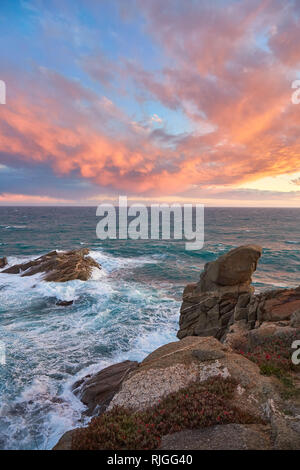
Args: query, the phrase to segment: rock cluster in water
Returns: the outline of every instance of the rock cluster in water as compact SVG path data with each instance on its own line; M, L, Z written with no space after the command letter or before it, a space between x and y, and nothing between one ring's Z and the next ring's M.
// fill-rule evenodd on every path
M50 282L64 282L78 279L78 280L86 281L91 277L93 268L101 269L101 266L92 257L88 256L89 252L89 248L85 248L81 249L64 252L53 251L33 260L24 263L11 266L1 271L1 273L14 274L20 274L22 277L27 276L31 276L40 273L44 274L43 280Z

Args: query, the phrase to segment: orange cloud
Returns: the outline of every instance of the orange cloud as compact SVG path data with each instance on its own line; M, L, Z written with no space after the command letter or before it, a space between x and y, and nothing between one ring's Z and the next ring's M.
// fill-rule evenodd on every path
M296 23L292 19L294 12L292 8L282 11L283 2L279 0L262 2L255 0L226 4L217 1L214 11L208 2L192 3L187 10L180 1L154 1L136 3L144 14L148 31L164 49L172 65L161 70L159 75L145 70L136 63L127 63L103 72L103 57L98 65L94 56L82 61L83 67L96 80L108 85L118 75L134 84L136 92L142 92L144 100L154 99L176 114L179 110L190 123L193 130L189 134L171 135L164 126L158 131L136 122L110 100L84 87L78 82L42 68L34 90L26 95L15 86L15 96L5 107L1 107L0 122L0 161L8 165L47 165L59 175L73 174L94 182L105 188L139 194L181 194L196 186L204 188L214 185L232 186L267 176L296 172L299 168L300 136L300 108L291 103L291 83L300 61L296 40ZM286 60L284 51L288 48L291 52ZM152 120L160 120L157 114L152 114Z

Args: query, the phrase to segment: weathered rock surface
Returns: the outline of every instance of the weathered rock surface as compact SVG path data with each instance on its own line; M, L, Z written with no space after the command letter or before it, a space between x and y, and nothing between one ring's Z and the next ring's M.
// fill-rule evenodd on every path
M246 304L250 302L250 293L244 293L240 295L238 292L229 292L219 295L218 292L212 292L202 293L197 296L195 290L190 293L191 285L188 285L183 294L183 302L181 307L179 324L180 328L177 335L179 339L189 336L213 336L220 340L223 337L228 327L236 321L245 317L247 312L246 307L240 307L238 303L240 296Z
M94 259L87 255L89 254L89 249L86 248L78 250L74 250L66 252L62 252L52 251L34 260L24 263L12 266L0 272L2 273L13 274L21 274L21 276L31 276L40 273L45 273L44 278L45 281L54 282L64 282L77 279L85 281L91 278L93 268L101 269L101 267Z
M248 347L248 339L247 335L250 330L249 326L245 320L241 320L236 322L229 326L228 331L223 343L229 346L235 350L239 350L247 351Z
M91 409L98 414L105 409L109 410L116 406L121 406L135 410L143 410L152 406L165 396L186 386L192 382L202 382L212 377L233 378L237 384L234 396L228 401L233 407L239 409L244 416L251 415L259 424L233 424L212 426L207 428L188 430L162 437L161 450L183 450L204 449L213 450L224 449L257 450L276 449L300 449L299 435L300 425L300 409L295 400L293 403L294 409L285 410L286 404L280 396L280 383L278 379L261 375L258 366L240 354L235 353L231 348L212 337L187 337L182 340L162 346L146 357L142 363L135 364L128 371L126 362L103 370L91 378L87 378L76 384L76 390L88 405L90 399ZM68 431L53 449L58 450L71 448L73 431ZM113 371L116 372L117 391L112 399L106 378L114 377ZM120 370L125 371L125 377L118 374ZM99 382L95 380L96 375Z
M300 450L300 420L298 419L279 416L274 415L271 419L272 429L272 433L274 441L274 450Z
M300 339L300 328L295 328L290 326L289 322L264 322L258 327L251 330L246 321L239 321L230 326L227 335L223 342L225 344L236 350L242 350L245 352L252 350L256 347L264 345L268 340L278 340L282 341L286 344L291 344L296 339Z
M300 309L298 310L297 310L291 315L290 326L294 328L300 328Z
M260 327L249 331L247 335L247 344L249 349L253 349L257 346L265 344L267 340L280 340L285 342L285 344L291 344L297 335L297 329L291 327L287 324L286 326L281 322L264 322Z
M290 320L293 313L300 309L300 286L295 289L289 289L273 290L265 292L257 296L258 302L258 313L257 318L261 324L264 321L268 321L275 322L279 321Z
M295 399L294 405L287 410L283 403L280 409L274 402L272 398L269 398L266 409L266 413L271 426L271 434L273 449L278 450L300 450L300 405L299 400Z
M129 373L138 367L138 363L134 361L124 361L124 362L112 365L102 370L94 375L89 375L77 382L73 386L73 392L88 408L86 414L90 415L103 412L107 407L114 396L119 390L122 383Z
M293 289L283 289L267 291L254 296L254 290L251 284L251 276L255 270L262 251L260 247L250 245L237 248L222 256L217 260L206 265L198 283L188 284L184 290L179 323L180 328L177 335L179 339L189 336L213 336L232 345L243 342L243 334L265 322L274 322L291 321L290 327L295 328L299 322L300 300L300 287Z
M248 424L249 425L236 424L221 425L213 426L201 429L183 431L168 435L163 437L160 450L270 450L272 447L270 433L270 425Z
M255 245L245 245L234 249L219 257L216 261L210 262L205 265L204 270L200 277L200 281L197 286L196 292L221 291L222 293L222 288L232 286L239 287L239 291L250 290L251 278L253 273L256 269L258 261L262 253L262 247Z
M6 257L2 257L1 259L0 257L0 269L4 268L8 263L7 259Z
M144 409L156 403L163 397L182 388L186 387L189 383L197 381L203 382L209 378L219 376L224 378L231 377L237 381L239 386L236 392L235 402L238 401L240 407L254 416L263 417L268 396L276 397L277 393L274 387L272 379L260 375L258 367L252 362L241 355L233 352L231 348L224 345L214 338L210 337L201 338L195 337L187 337L180 341L171 343L159 348L148 356L123 382L120 390L111 401L108 410L117 405L139 410Z
M76 429L71 429L73 430L68 431L65 433L63 435L57 443L53 448L52 450L71 450L72 448L72 438L75 433L76 433Z

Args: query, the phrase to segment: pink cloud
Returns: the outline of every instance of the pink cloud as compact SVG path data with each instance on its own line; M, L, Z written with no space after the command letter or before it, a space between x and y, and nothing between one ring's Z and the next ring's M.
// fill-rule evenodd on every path
M172 135L164 129L155 130L142 123L137 123L111 100L81 85L79 81L67 79L59 74L42 68L32 91L26 93L15 84L15 97L0 111L0 152L3 158L29 165L47 164L59 175L75 173L104 187L140 194L181 194L196 185L207 187L211 185L233 185L267 176L299 171L300 134L300 108L291 103L291 82L300 58L297 45L297 24L292 6L283 10L284 2L280 0L249 0L227 4L221 1L192 3L186 9L183 2L174 0L143 2L137 0L135 4L145 16L147 32L166 53L169 65L157 73L147 71L139 64L127 61L114 66L100 54L84 59L81 64L94 80L108 85L118 75L134 84L137 91L158 101L174 112L180 110L195 130L189 134Z

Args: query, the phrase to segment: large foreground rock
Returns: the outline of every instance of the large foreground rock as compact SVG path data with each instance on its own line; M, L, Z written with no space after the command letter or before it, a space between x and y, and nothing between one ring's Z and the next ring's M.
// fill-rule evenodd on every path
M83 249L62 252L52 251L34 260L28 261L30 262L14 265L0 272L2 273L13 274L21 274L21 276L31 276L40 273L45 273L44 278L45 281L54 282L64 282L77 279L85 281L91 278L93 268L101 269L101 266L92 258L88 256L89 252L88 247Z
M163 437L160 450L268 450L272 449L269 425L249 424L245 425L241 424L228 424L213 426L201 429L183 431L168 435Z
M294 328L300 328L300 309L297 310L292 313L290 321L290 326Z
M162 346L148 356L123 382L120 390L111 401L108 410L117 405L140 410L145 409L158 402L161 398L186 386L192 382L198 381L202 382L212 377L230 377L236 380L239 385L237 389L235 398L242 410L260 418L264 416L265 407L269 396L276 398L277 393L272 379L260 375L257 365L239 354L234 353L232 349L211 337L202 338L194 337L187 337L182 340Z
M186 337L180 341L167 344L159 348L148 356L124 381L120 390L114 397L109 406L109 410L117 405L142 410L156 403L163 397L173 392L186 387L189 383L203 381L211 377L233 378L237 384L235 393L230 403L243 413L247 413L254 417L257 423L262 422L266 424L233 424L212 426L206 429L190 430L163 437L160 449L173 450L181 450L206 449L210 450L225 449L249 450L256 449L260 450L275 449L300 449L300 399L298 395L290 399L283 398L281 394L283 385L277 378L261 375L259 367L242 355L236 353L228 346L211 337Z
M300 449L299 435L300 425L300 410L296 401L291 402L291 407L287 409L287 401L281 398L281 382L276 378L261 375L258 366L242 355L236 353L228 346L211 337L187 337L182 340L167 344L154 351L139 364L133 364L132 370L127 370L127 364L123 363L103 370L97 376L102 378L94 390L95 378L84 380L81 384L77 384L77 390L81 390L82 395L91 393L92 402L98 395L96 389L100 385L100 396L105 385L105 378L113 376L112 372L123 368L125 375L121 380L119 389L110 402L107 410L120 406L134 410L144 410L159 402L162 398L194 382L203 382L211 377L233 378L236 384L234 395L228 401L228 405L241 411L241 416L252 415L254 424L237 424L212 426L207 428L188 430L162 437L161 449L171 450L216 449ZM54 449L70 449L72 445L72 431L65 434ZM101 408L94 408L97 414L101 412Z
M119 390L122 383L130 372L134 370L138 367L138 362L134 361L124 361L124 362L112 365L93 375L89 375L74 384L73 389L74 394L87 406L87 414L90 415L97 413L98 414L105 410L114 396Z
M76 432L76 429L71 429L73 430L68 431L65 433L63 435L59 440L52 450L72 450L72 439Z

